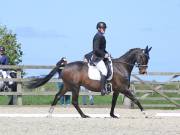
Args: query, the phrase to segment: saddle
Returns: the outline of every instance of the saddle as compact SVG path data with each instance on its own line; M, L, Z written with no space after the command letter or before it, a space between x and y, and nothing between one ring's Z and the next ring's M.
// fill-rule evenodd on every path
M96 61L95 63L92 59L93 55L93 53L91 52L85 55L86 62L88 63L88 77L93 80L97 80L100 81L101 79L101 74L100 70L96 67ZM112 84L110 82L111 78L112 80L113 74L113 70L112 61L110 57L105 59L104 60L107 70L107 77L106 75L107 79L106 88L108 91L112 91Z
M95 80L101 80L101 74L100 70L96 67L96 63L97 65L96 61L93 61L93 52L91 52L87 54L83 57L87 60L86 61L88 64L89 69L88 70L88 75L90 79ZM113 72L112 61L110 57L108 58L106 58L103 60L106 66L107 70L107 75L106 77L109 82L112 78L113 74Z

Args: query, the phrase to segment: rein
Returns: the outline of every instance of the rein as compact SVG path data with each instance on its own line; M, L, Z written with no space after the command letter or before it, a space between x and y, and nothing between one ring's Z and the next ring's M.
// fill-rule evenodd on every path
M139 67L137 68L142 67L149 67L146 65L142 65L138 63L133 64L122 61L114 61L114 63L121 63L126 64L132 66Z

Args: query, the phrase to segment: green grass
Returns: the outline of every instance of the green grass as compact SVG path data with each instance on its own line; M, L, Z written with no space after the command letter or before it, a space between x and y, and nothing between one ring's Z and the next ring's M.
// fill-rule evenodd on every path
M23 96L23 105L50 105L53 100L54 96Z
M54 98L54 96L23 96L22 102L23 100L23 105L50 105ZM112 100L112 96L108 95L109 96L94 96L94 103L97 105L110 105ZM6 96L0 96L0 105L7 105L8 101L8 97ZM122 98L123 97L119 96L117 102L117 104L122 104ZM80 105L82 104L82 96L80 96L78 100ZM87 103L89 102L89 98L87 98Z
M170 90L175 89L173 90L178 89L178 85L180 84L171 83L167 83L167 84L160 85L162 86L162 89L168 90L169 89ZM135 89L142 90L149 90L152 88L148 85L139 84L135 84L133 85L137 88ZM157 84L152 85L155 87L159 85Z
M98 105L110 105L112 101L112 96L102 96L104 97L100 96L95 96L94 99L94 103ZM122 96L119 96L117 100L117 105L120 104L118 105L122 104ZM82 100L81 99L81 101L82 101Z
M155 101L150 100L152 101L148 100L143 100L145 101L140 100L141 103L146 104L171 104L169 101L165 100L157 101L159 100ZM178 101L176 102L180 104L180 101Z
M8 101L8 97L6 96L0 96L0 105L7 105L9 100Z
M163 93L169 97L180 97L180 94L174 93ZM156 93L153 93L148 96L149 97L160 97L160 95ZM141 96L145 94L146 93L136 93L136 96Z
M52 102L54 98L54 96L23 96L23 105L50 105ZM113 97L109 95L107 96L94 96L94 104L97 105L111 105L112 98ZM55 83L48 83L42 88L43 87L34 90L36 91L46 91L48 90L53 91L57 91L57 88ZM160 101L140 100L141 104L172 104L165 100ZM167 89L165 90L172 89L176 89L178 88L177 85L173 84L166 84L162 85L163 89ZM8 101L8 96L0 96L0 105L7 105ZM137 90L138 89L142 89L140 90L146 89L150 89L150 87L145 85L139 84L135 84ZM176 93L164 93L169 97L180 97L180 94ZM118 98L117 105L122 105L122 96L119 96ZM162 97L158 94L154 93L149 95L147 96L149 97ZM136 97L140 97L145 93L136 93ZM82 105L82 96L80 96L79 99L79 104ZM87 104L89 103L89 99L87 96ZM176 102L180 104L180 101L176 101Z

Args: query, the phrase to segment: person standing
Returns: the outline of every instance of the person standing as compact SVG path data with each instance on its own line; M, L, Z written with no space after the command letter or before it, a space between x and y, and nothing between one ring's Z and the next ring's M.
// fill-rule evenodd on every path
M89 103L90 105L94 105L94 97L91 93L91 91L82 86L81 87L81 91L84 92L88 92L88 93L89 97ZM86 95L82 95L82 103L83 105L87 105L87 98L88 96Z
M0 65L8 65L9 63L9 59L7 55L5 53L5 48L6 47L0 46ZM6 69L2 69L1 71L3 76L3 78L9 78L7 72L7 70Z

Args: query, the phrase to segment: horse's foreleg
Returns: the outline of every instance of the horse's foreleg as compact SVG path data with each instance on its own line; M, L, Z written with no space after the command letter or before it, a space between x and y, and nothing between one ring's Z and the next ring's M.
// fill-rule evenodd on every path
M73 105L81 116L83 118L89 118L89 116L85 115L80 108L78 104L78 98L79 94L78 93L80 92L73 89L72 92L72 103Z
M115 115L114 114L114 107L115 109L117 99L119 95L119 92L114 92L113 95L112 99L112 103L111 107L110 116L114 118L119 118Z
M129 91L131 90L124 90L122 93L127 97L133 101L137 106L138 104L138 106L142 112L144 110L138 99Z
M146 119L147 117L148 119L148 116L144 110L138 99L136 98L135 97L129 90L125 90L124 92L125 96L126 96L130 99L137 105L138 105L138 106L142 112Z

